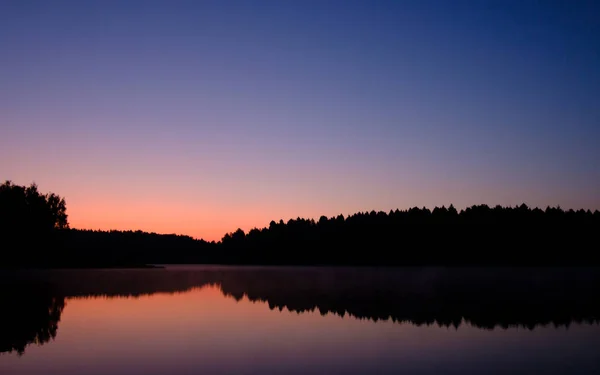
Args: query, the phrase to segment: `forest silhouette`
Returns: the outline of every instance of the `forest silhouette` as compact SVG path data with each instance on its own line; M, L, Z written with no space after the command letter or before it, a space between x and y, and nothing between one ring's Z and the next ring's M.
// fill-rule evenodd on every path
M71 298L105 298L149 296L158 293L176 294L207 286L218 286L225 297L267 304L268 309L301 314L311 312L378 321L456 328L466 324L482 329L507 329L513 327L532 329L542 326L568 327L572 324L600 324L600 272L594 267L566 268L494 267L482 268L432 267L407 267L399 269L360 267L239 267L209 266L198 268L181 266L163 269L99 270L95 269L41 270L11 270L0 274L0 318L3 333L0 337L0 352L24 353L26 345L47 343L56 337L61 316Z
M105 267L176 263L290 265L364 265L368 266L433 265L576 265L599 264L600 232L600 212L587 210L564 210L559 207L531 208L524 204L513 207L475 205L459 211L453 206L402 210L361 212L348 216L321 217L317 220L300 218L287 220L271 221L268 227L252 229L247 233L241 229L228 233L218 242L209 242L182 235L148 233L140 231L103 231L71 229L67 220L65 199L53 193L41 194L35 184L25 188L7 181L0 187L0 235L4 244L2 254L4 267Z

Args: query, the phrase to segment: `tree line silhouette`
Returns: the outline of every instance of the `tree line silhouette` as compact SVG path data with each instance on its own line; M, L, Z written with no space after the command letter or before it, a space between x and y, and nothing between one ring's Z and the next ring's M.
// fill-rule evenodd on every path
M69 254L62 264L78 267L94 267L129 266L139 267L150 264L184 264L209 262L211 255L216 251L216 246L203 240L198 240L189 236L170 234L160 234L137 231L103 231L71 229L63 234L63 242Z
M398 269L331 267L227 267L209 266L198 269L179 267L163 269L109 270L13 270L0 273L0 300L3 306L0 310L0 353L15 351L22 354L28 344L44 344L56 336L62 312L67 306L65 301L70 298L119 297L137 297L163 293L175 294L202 287L216 285L226 297L267 304L269 309L299 313L317 312L374 321L390 321L408 324L459 328L465 323L481 329L490 329L518 327L532 330L541 326L568 327L572 324L600 324L600 274L597 268L536 268L520 267L514 268L490 267L486 269L445 267L425 268L409 267Z
M340 268L323 270L316 269L298 270L275 269L246 272L232 272L230 277L224 277L218 283L224 295L240 300L245 297L251 301L267 303L272 310L285 310L298 313L318 311L322 315L330 314L374 321L391 321L397 323L457 328L466 323L481 329L520 327L532 330L540 326L568 327L575 323L596 324L600 322L600 303L597 298L600 294L600 279L596 270L578 268L574 269L499 268L473 269L428 269L416 268L384 271L376 268Z
M559 207L531 208L524 204L513 207L475 205L459 211L453 206L402 210L361 212L348 216L321 217L317 220L300 218L287 220L271 221L268 227L251 229L247 234L242 228L227 234L218 242L210 242L179 235L167 235L137 231L101 231L69 229L65 200L54 193L41 194L35 184L25 187L6 181L0 188L0 233L3 243L3 262L5 266L43 267L47 266L84 267L139 266L146 264L177 263L292 265L504 265L600 264L600 212L587 210L564 210Z
M153 263L193 263L205 259L205 255L210 255L209 247L215 248L213 244L187 236L175 235L164 235L139 231L103 231L71 229L67 219L65 199L54 193L42 194L35 183L28 186L21 186L6 180L0 187L0 239L3 245L0 251L2 258L0 267L139 267Z
M221 244L227 263L251 264L368 265L440 265L581 264L598 263L599 257L600 211L564 210L560 208L532 209L524 204L516 207L490 207L484 204L469 207L459 212L453 207L415 208L385 212L363 212L345 217L341 215L330 218L323 216L317 221L299 218L286 222L271 222L268 228L250 230L247 234L241 229L223 236Z

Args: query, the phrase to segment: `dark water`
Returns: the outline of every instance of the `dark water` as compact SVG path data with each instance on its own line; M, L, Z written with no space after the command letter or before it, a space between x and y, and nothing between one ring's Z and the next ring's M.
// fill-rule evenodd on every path
M255 268L174 266L156 270L69 270L4 272L0 274L0 374L122 375L151 374L449 374L600 374L600 270L573 268L567 269L459 269L425 268L371 269L330 268Z

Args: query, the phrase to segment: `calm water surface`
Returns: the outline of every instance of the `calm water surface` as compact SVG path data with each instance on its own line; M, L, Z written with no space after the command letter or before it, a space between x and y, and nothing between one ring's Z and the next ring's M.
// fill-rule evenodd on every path
M84 270L5 272L2 278L2 303L0 339L0 374L87 374L158 374L503 374L600 374L599 275L597 270L567 269L469 269L465 270L425 269L365 269L190 267L178 266L152 270Z

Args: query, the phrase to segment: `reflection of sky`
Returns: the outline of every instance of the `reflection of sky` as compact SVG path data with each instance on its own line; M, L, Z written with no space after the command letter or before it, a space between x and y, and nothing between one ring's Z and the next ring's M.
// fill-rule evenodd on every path
M87 374L149 374L289 374L393 374L403 371L425 374L454 373L459 374L508 373L596 373L600 368L596 350L600 342L600 325L586 326L572 325L570 329L543 328L532 331L514 328L489 331L463 325L459 329L431 327L343 318L333 315L321 316L318 312L299 314L269 309L265 303L252 303L245 298L238 302L231 298L224 298L217 287L207 287L172 295L158 294L136 298L111 298L69 299L62 316L56 341L40 346L29 346L21 359L13 354L0 356L0 371L4 374L60 374L64 375Z
M0 46L2 53L0 75L0 176L24 185L36 180L40 187L66 196L73 227L131 229L183 233L214 240L238 227L266 226L271 219L346 214L358 211L442 205L500 204L559 205L564 207L600 209L600 155L596 144L600 136L600 28L595 15L600 13L596 2L466 1L313 1L283 2L101 1L36 1L0 3Z

